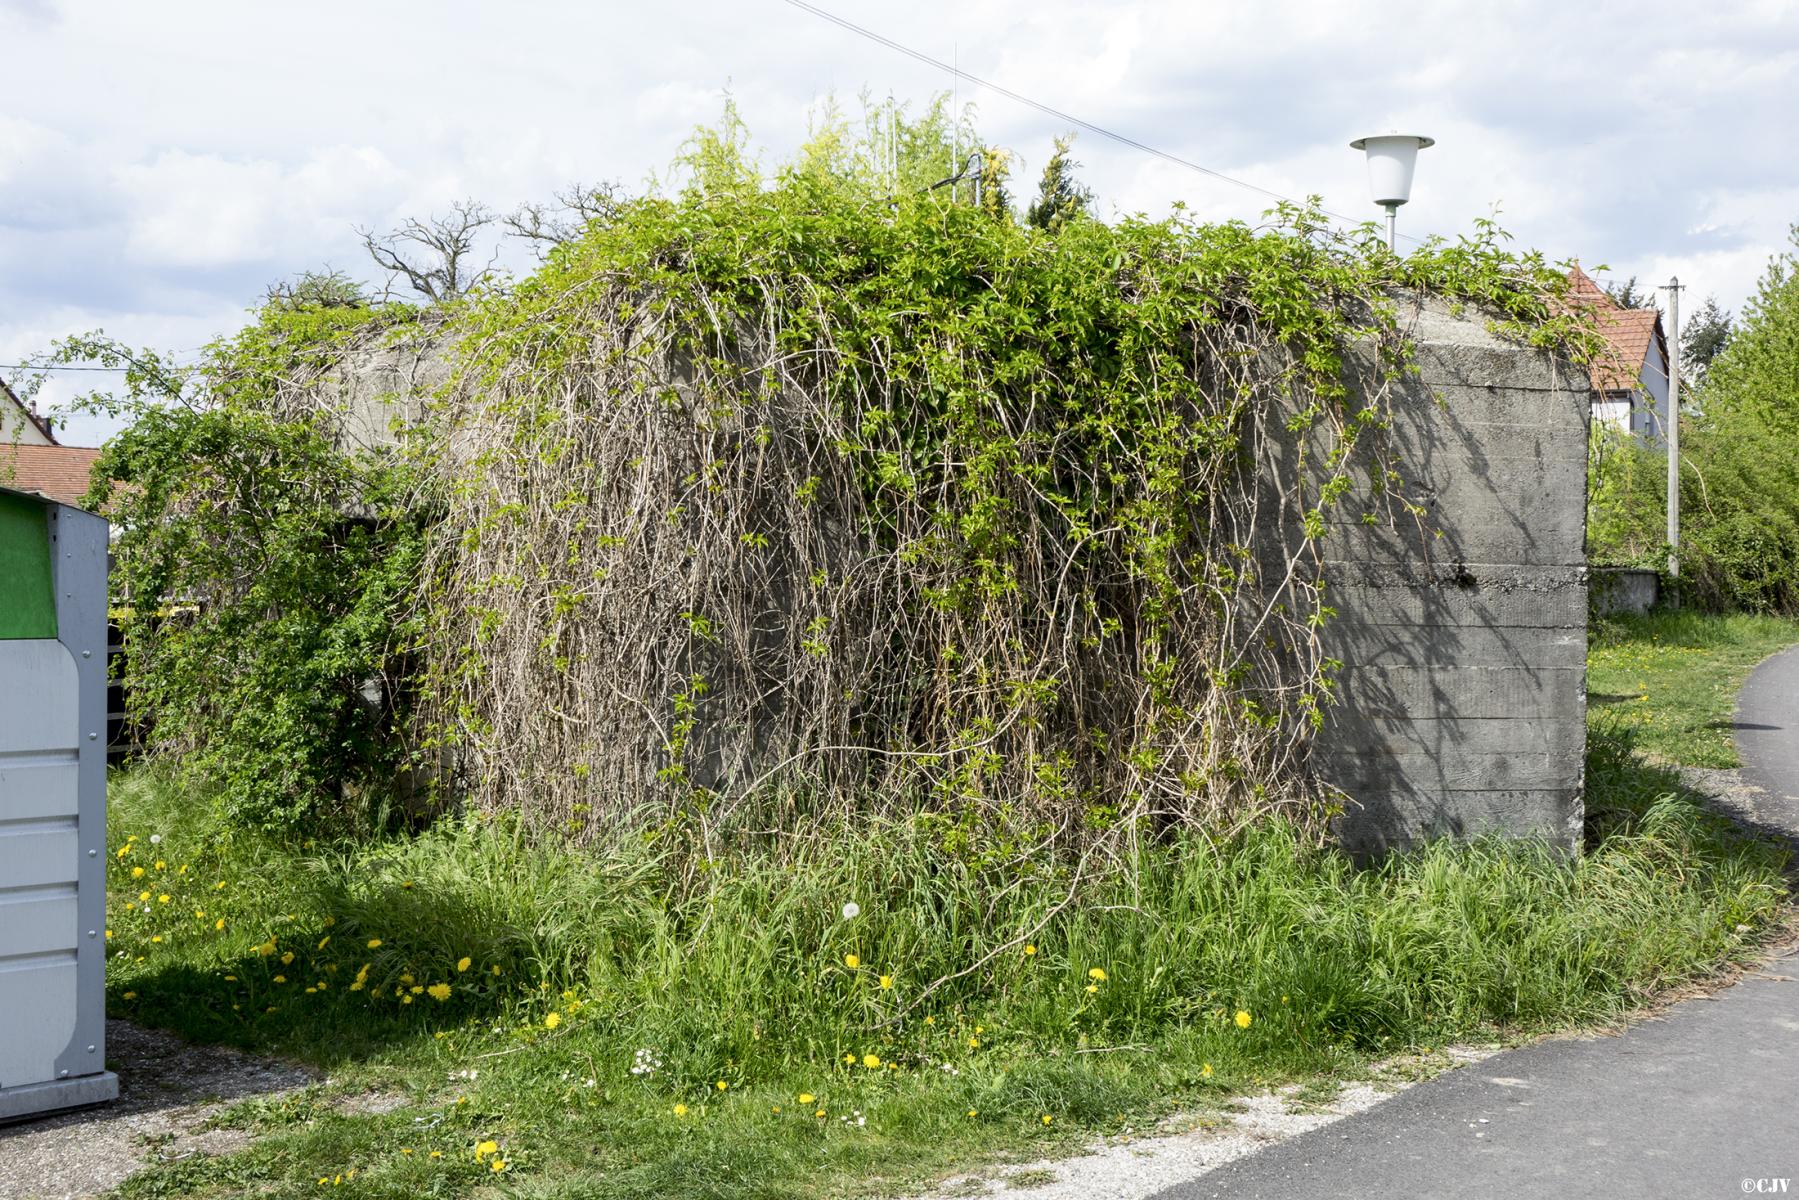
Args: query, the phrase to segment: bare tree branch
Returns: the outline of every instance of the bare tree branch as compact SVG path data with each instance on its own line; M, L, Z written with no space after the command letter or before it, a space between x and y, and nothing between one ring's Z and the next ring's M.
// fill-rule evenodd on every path
M492 270L493 260L477 271L469 263L480 230L493 223L497 216L486 206L472 199L453 204L448 215L424 219L409 218L397 229L379 237L368 229L358 228L365 248L376 263L389 274L389 288L396 279L404 279L413 290L437 304L457 299L488 278Z

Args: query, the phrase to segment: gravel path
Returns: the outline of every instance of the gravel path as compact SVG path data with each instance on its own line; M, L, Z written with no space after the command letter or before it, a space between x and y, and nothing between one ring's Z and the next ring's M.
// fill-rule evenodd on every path
M1294 1087L1237 1098L1227 1111L1209 1115L1187 1114L1168 1119L1147 1137L1113 1137L1094 1144L1084 1156L1017 1164L950 1179L927 1200L944 1200L1005 1194L1037 1200L1137 1200L1301 1134L1312 1133L1369 1108L1437 1073L1477 1063L1498 1052L1498 1048L1452 1047L1434 1054L1404 1057L1378 1066L1369 1080L1347 1084L1324 1103L1306 1103Z
M169 1033L145 1029L117 1020L107 1022L107 1061L120 1077L120 1098L113 1104L0 1127L0 1200L72 1200L104 1193L150 1162L233 1151L249 1141L244 1131L202 1129L205 1120L231 1102L289 1091L317 1082L316 1075L300 1067L258 1059L226 1048L190 1045Z

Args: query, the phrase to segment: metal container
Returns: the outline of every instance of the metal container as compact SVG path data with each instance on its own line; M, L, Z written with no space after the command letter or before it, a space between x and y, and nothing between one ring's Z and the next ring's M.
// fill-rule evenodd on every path
M0 488L0 1121L115 1099L118 1077L105 1069L105 760L108 526L103 518L35 494Z

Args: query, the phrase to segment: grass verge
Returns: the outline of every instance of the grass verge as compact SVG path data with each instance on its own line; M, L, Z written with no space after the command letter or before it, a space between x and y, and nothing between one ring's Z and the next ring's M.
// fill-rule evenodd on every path
M1589 652L1589 716L1593 726L1628 731L1644 754L1658 761L1698 767L1731 768L1738 766L1732 723L1737 694L1751 669L1762 659L1799 641L1799 623L1772 617L1737 614L1721 616L1684 611L1634 615L1622 614L1594 623Z
M917 823L712 846L700 860L674 832L579 854L499 822L447 821L420 835L352 846L284 846L218 825L206 806L144 770L114 781L110 996L112 1014L330 1067L334 1083L290 1098L242 1102L221 1118L260 1135L243 1152L155 1166L124 1185L125 1196L319 1195L320 1181L352 1183L358 1196L801 1197L878 1194L994 1154L1035 1152L1147 1121L1175 1106L1208 1107L1264 1082L1335 1079L1397 1049L1609 1020L1652 994L1747 956L1783 912L1782 851L1739 835L1612 735L1599 735L1591 750L1589 851L1574 862L1529 844L1433 845L1366 872L1275 827L1230 842L1147 845L1074 887L1065 866L1011 855ZM344 1107L338 1097L373 1087L403 1098L390 1112Z

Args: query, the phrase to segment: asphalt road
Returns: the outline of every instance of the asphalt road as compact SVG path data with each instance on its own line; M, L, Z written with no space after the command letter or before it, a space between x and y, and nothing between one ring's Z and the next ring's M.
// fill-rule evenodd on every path
M1683 1200L1750 1195L1799 1195L1799 958L1789 952L1712 997L1686 1001L1616 1037L1550 1041L1502 1054L1418 1086L1373 1108L1158 1193L1154 1200L1477 1197L1487 1200L1618 1197L1640 1200ZM1757 800L1757 816L1799 838L1799 650L1791 650L1759 666L1741 694L1736 733L1747 777L1770 794Z

